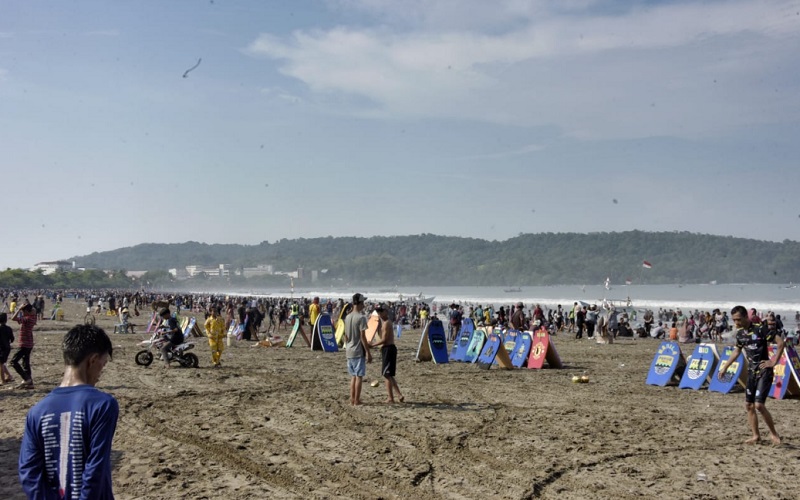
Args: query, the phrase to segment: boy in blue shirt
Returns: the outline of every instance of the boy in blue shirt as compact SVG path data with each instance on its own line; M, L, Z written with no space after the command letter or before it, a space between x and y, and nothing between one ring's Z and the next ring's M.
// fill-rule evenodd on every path
M96 500L113 499L110 452L119 412L118 402L111 396L95 388L104 367L112 355L112 344L104 330L92 325L77 325L66 334L62 344L65 368L61 384L30 410L27 416L18 464L20 482L28 498L47 499L79 498Z

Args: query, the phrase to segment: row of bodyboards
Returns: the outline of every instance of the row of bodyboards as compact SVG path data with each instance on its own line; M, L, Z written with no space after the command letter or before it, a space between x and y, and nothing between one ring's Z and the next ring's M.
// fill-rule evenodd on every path
M738 383L741 387L746 387L746 362L744 356L740 353L721 378L717 374L718 370L732 355L735 349L731 346L723 346L721 354L717 349L716 345L707 343L698 344L689 358L685 358L677 342L662 342L657 350L648 372L646 384L659 386L676 385L680 388L699 390L706 384L710 392L730 393ZM774 368L773 383L768 396L781 400L788 395L800 396L800 358L792 346L787 345L781 358ZM769 346L770 356L774 356L775 346Z
M415 358L417 362L432 361L438 364L453 362L474 363L485 369L495 366L505 369L520 368L542 369L546 366L552 368L562 368L563 364L549 334L544 329L534 332L511 330L476 328L471 319L465 319L457 336L450 349L448 343L444 326L440 320L434 317L424 325ZM317 319L313 327L310 340L297 319L285 344L291 348L299 337L312 349L327 352L337 352L344 343L344 321L342 317L337 320L335 328L330 314L322 313ZM380 330L380 320L376 313L368 317L366 339L371 343Z
M461 327L449 349L444 326L438 318L434 317L424 325L415 360L419 362L432 361L438 364L453 362L473 363L486 370L494 366L504 369L522 368L539 369L545 367L545 362L549 368L562 368L563 364L547 331L543 329L536 332L520 331L511 329L505 330L497 328L475 328L474 322L468 318L463 319Z

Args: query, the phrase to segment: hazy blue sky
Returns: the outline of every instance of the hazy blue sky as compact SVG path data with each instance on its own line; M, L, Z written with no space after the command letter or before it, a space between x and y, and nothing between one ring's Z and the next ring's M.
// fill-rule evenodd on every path
M3 227L0 267L27 267L36 263L149 242L255 243L295 237L392 235L432 233L504 240L521 232L574 232L640 230L677 230L780 240L800 237L800 1L603 1L449 0L211 1L3 0L0 4L0 157ZM182 77L202 57L201 65Z

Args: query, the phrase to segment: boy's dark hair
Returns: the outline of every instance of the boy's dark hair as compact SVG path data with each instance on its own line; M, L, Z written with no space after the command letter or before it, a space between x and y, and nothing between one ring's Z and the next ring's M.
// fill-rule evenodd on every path
M81 324L74 327L66 333L63 339L62 345L64 361L66 365L77 366L81 364L86 358L92 354L96 354L108 353L109 357L112 357L113 347L109 337L103 329L93 325L85 324Z
M7 322L7 313L0 313L0 324L6 324Z
M738 305L731 309L731 316L738 313L739 315L744 317L746 318L748 317L748 313L746 308L742 305Z

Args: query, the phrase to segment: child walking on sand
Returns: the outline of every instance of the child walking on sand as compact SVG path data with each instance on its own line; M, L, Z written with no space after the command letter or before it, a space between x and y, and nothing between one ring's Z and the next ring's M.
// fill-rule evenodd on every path
M13 382L13 378L10 373L6 365L6 363L10 354L11 344L14 340L13 331L7 324L7 313L0 313L0 385L7 383Z

